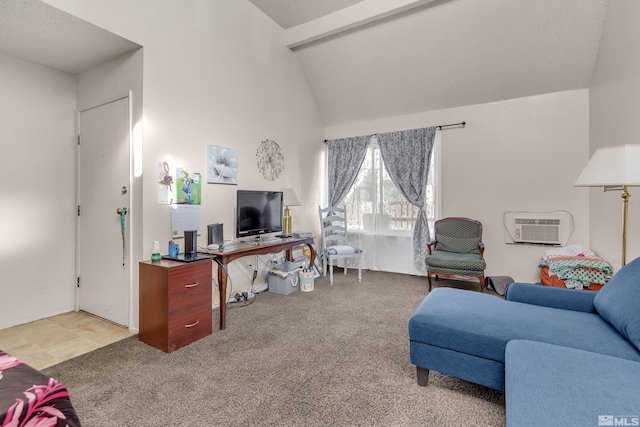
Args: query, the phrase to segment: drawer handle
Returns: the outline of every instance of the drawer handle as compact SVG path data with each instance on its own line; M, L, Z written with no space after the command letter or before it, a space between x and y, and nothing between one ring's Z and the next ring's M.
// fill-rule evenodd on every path
M199 321L197 321L191 324L185 325L185 328L190 328L194 327L198 325Z
M199 282L195 282L197 283L189 284L185 285L185 288L191 288L195 287L199 285Z

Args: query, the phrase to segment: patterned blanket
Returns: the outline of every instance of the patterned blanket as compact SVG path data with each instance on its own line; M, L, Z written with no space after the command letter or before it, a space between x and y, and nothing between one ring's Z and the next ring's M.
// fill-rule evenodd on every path
M23 363L18 359L0 350L0 426L7 427L80 427L81 423L70 400L69 394L66 386Z
M565 284L567 288L582 288L587 286L591 283L604 284L613 273L613 269L609 263L596 256L551 255L542 258L539 267L549 266L549 274L554 274L560 279L565 280Z

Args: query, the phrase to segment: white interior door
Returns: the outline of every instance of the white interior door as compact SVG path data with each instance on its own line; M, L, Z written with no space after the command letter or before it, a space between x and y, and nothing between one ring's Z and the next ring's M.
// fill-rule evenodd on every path
M78 245L79 309L125 326L129 326L129 309L131 278L129 237L130 211L130 111L129 98L125 97L81 112L79 116L79 163L78 186L79 208ZM122 209L126 209L123 240L121 217L118 212Z

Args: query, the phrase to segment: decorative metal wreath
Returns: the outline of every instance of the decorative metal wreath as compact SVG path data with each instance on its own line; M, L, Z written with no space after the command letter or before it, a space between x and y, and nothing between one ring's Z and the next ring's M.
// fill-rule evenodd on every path
M269 181L273 181L276 180L284 169L284 159L279 146L275 141L267 139L261 142L257 150L256 155L257 165L259 170L264 178Z

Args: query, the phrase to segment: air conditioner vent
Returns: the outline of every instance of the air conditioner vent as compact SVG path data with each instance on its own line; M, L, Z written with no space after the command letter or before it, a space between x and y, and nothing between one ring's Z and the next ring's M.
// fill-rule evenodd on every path
M568 240L570 232L572 228L572 218L567 212L561 211L552 213L516 212L505 212L505 227L507 232L506 239L506 243L520 243L554 245L561 245Z
M560 244L560 220L556 219L529 219L515 218L515 241L518 242L552 244Z

